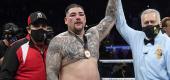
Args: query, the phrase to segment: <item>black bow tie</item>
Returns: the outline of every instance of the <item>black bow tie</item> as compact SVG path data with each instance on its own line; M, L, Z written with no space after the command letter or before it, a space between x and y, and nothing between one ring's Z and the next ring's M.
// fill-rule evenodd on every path
M144 44L147 45L145 44L152 43L150 44L154 45L154 39L149 40L145 39L144 40Z

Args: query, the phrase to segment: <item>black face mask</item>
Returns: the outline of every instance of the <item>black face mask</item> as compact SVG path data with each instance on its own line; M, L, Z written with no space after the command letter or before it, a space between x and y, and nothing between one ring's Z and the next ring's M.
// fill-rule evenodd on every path
M39 42L44 42L47 36L46 33L46 31L42 29L38 29L40 30L31 30L31 36L36 43Z
M11 39L13 35L11 34L5 34L4 37L5 39L10 40Z
M45 41L46 44L48 45L53 37L54 37L54 32L52 31L47 31L47 37Z
M156 37L160 30L160 26L158 25L149 25L147 26L142 28L143 31L149 39L154 39Z
M12 43L18 40L16 36L11 34L5 34L4 39L5 39L9 42Z

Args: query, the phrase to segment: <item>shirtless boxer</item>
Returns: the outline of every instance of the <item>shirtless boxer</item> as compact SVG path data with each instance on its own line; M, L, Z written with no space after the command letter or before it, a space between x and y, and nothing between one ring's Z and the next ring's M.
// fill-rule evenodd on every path
M99 57L99 47L100 43L109 33L113 26L115 22L115 16L114 14L116 10L115 9L115 4L117 0L109 0L107 5L105 17L101 20L99 24L85 31L84 28L86 24L86 16L84 10L82 6L76 4L72 4L67 7L65 11L66 16L64 20L65 20L65 24L68 26L68 30L56 36L51 40L47 53L46 64L47 76L47 80L100 80L100 78L98 68L98 64L97 64Z

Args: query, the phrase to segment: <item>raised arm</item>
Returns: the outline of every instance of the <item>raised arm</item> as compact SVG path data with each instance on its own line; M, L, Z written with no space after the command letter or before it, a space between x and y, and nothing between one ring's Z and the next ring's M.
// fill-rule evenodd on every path
M59 80L59 76L61 63L61 57L62 59L61 52L62 51L61 48L59 47L59 43L56 42L58 42L57 39L58 38L53 38L55 39L52 39L48 48L47 54L46 57L46 68L47 76L47 80Z
M124 12L122 7L122 3L121 0L116 0L118 1L116 5L117 7L116 6L117 10L115 14L116 18L116 28L123 38L129 43L131 43L131 40L133 43L133 38L136 34L136 30L135 30L128 26L125 18Z
M104 19L101 20L99 24L94 27L97 29L99 33L99 38L101 42L107 35L108 35L115 23L115 13L116 9L115 11L116 7L115 9L116 6L115 5L118 0L109 0L108 3L106 10L105 16Z

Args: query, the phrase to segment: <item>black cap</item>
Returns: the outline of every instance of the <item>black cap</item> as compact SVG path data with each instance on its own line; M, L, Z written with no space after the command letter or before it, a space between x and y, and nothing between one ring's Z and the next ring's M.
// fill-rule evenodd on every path
M47 18L44 13L43 13L39 11L33 13L32 12L28 18L28 22L27 20L28 25L36 23L48 23L47 20Z
M3 26L3 34L17 34L19 30L19 27L15 24L11 22L7 23Z

